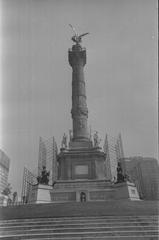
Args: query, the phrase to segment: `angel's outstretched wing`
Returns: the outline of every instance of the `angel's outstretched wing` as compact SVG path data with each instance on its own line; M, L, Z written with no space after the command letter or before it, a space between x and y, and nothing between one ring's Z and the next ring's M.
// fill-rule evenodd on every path
M69 25L72 29L76 36L77 35L78 35L74 27L70 24Z
M90 33L87 33L89 32L82 34L78 37L82 37Z

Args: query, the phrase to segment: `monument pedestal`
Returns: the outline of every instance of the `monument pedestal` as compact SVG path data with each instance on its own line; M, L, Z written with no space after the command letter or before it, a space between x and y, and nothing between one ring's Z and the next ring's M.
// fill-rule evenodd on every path
M41 184L36 185L32 186L32 190L30 191L29 202L30 203L49 203L51 202L51 198L50 191L52 190L52 186L45 185Z
M52 202L77 202L98 201L117 200L126 199L135 200L139 200L139 196L136 188L134 184L129 182L116 183L116 184L110 182L110 180L106 175L105 157L105 153L98 147L89 147L86 145L85 149L83 146L86 142L82 142L82 144L78 145L72 145L72 148L66 149L62 149L58 157L58 168L59 170L58 175L58 179L54 187L51 191L51 198Z
M58 157L59 170L58 175L58 179L61 180L73 180L80 179L89 180L93 179L102 180L106 179L105 172L105 153L101 151L100 152L100 148L93 148L95 147L88 148L84 148L79 148L69 149L63 150L61 151Z
M136 200L140 200L138 192L136 186L135 188L135 184L127 181L128 182L118 183L113 185L114 190L115 188L115 193L116 193L115 195L117 200L123 199Z
M51 191L51 198L52 202L85 202L89 201L90 202L97 201L118 200L126 199L133 200L140 200L139 197L137 190L134 184L129 182L125 182L116 184L112 184L111 182L104 180L68 180L62 181L58 180Z

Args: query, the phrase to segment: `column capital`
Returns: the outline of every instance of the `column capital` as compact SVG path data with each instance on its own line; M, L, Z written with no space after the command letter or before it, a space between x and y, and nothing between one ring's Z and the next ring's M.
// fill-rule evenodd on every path
M71 50L70 48L68 52L69 53L68 56L69 63L71 66L73 68L77 66L82 66L84 67L86 63L86 49L81 47L79 44L79 46L77 45L73 45Z

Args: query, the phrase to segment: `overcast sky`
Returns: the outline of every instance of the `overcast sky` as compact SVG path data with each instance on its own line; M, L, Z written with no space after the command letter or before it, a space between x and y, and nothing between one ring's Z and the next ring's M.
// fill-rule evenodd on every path
M72 126L71 115L71 68L68 63L68 48L72 46L71 37L73 33L68 24L73 24L79 33L90 32L90 34L83 38L83 44L87 49L87 64L85 68L85 75L87 98L89 113L88 125L91 125L93 131L97 130L103 140L106 133L115 137L120 131L123 141L125 156L136 156L157 157L157 0L150 0L53 0L1 0L1 39L2 43L1 66L1 85L3 90L1 100L1 142L0 147L11 158L11 164L9 180L12 184L14 190L21 191L22 177L24 165L33 172L37 168L39 136L46 137L54 136L59 146L64 132L68 133Z

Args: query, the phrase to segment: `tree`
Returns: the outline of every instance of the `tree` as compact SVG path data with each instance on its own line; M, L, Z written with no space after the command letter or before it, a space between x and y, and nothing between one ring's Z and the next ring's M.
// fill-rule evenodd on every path
M11 190L12 188L9 182L6 187L2 192L3 195L8 196L11 194Z
M13 203L17 202L16 201L17 196L17 192L14 192L13 195Z

